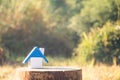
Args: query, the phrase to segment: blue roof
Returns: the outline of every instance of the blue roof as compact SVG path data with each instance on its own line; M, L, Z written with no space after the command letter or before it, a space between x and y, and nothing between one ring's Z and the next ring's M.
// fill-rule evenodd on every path
M32 50L27 56L22 63L24 63L24 64L28 62L29 61L31 57L39 57L43 58L48 64L48 62L47 58L43 55L41 51L38 47L34 47Z

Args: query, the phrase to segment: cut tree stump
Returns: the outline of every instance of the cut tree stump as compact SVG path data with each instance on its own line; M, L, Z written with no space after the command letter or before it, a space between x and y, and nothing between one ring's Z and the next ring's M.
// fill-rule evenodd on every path
M64 67L45 67L38 69L24 68L18 68L16 72L16 74L17 80L82 80L82 69L78 68Z

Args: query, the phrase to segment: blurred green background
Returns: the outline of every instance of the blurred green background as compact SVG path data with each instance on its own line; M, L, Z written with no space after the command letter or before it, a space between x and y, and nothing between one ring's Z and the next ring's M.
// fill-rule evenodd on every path
M111 65L114 64L120 64L120 1L118 0L0 0L0 64L6 63L9 62L21 62L29 52L34 46L43 47L47 50L45 50L45 55L46 55L50 58L55 58L59 60L60 57L63 58L72 60L81 65L87 63L97 64L102 63Z

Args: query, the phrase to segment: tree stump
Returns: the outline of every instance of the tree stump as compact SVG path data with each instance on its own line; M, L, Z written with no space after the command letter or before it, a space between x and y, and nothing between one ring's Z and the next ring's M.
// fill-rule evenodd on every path
M16 74L17 77L17 80L82 80L82 70L78 68L64 67L42 67L44 68L37 69L23 68L18 68L16 72L17 76Z

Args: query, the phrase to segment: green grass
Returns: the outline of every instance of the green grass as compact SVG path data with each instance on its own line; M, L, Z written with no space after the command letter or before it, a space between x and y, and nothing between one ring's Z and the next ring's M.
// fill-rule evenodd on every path
M84 63L83 64L82 59L76 59L79 57L74 57L68 58L60 56L55 57L47 56L46 56L49 62L47 63L46 64L43 60L43 65L48 66L65 66L63 65L68 66L76 66L77 63L77 66L82 66L87 64L88 63ZM9 62L18 63L21 65L22 65L22 62L26 56L24 55L18 55L14 54L14 55L9 56L7 60L8 62L9 64ZM25 64L25 66L26 66L26 65Z

